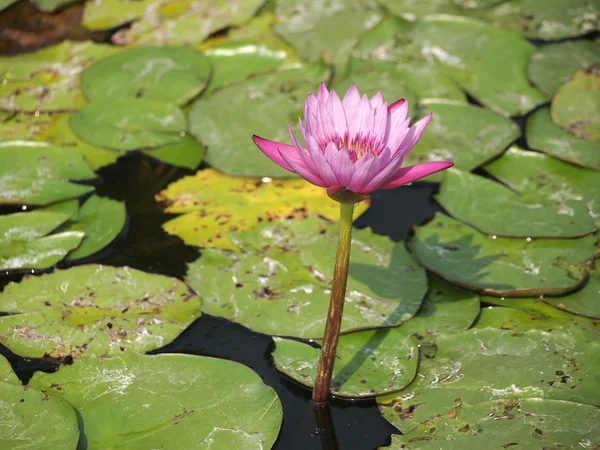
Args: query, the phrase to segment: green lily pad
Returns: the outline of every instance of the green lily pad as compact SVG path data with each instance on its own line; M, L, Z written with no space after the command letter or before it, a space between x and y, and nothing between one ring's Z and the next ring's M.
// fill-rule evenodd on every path
M93 145L118 150L123 150L127 151L148 148L154 148L170 144L180 143L187 125L184 114L175 104L146 99L127 98L111 99L104 98L86 105L70 117L70 124L73 130L80 138Z
M597 388L600 360L596 357L600 346L597 338L591 339L577 328L553 328L552 322L546 322L546 329L524 329L518 332L509 329L475 328L458 334L442 335L436 341L437 352L433 357L420 359L419 376L401 393L376 398L380 409L385 418L404 433L409 433L419 426L444 415L452 415L452 411L461 405L500 399L514 399L539 398L577 402L596 406L600 404L600 395Z
M344 0L333 2L316 2L309 0L275 0L275 13L277 20L275 31L290 44L303 59L310 61L316 61L325 51L329 54L334 64L342 66L347 60L352 49L358 40L360 34L374 27L382 18L383 14L375 0Z
M451 0L454 4L462 10L485 9L492 7L501 3L505 2L507 0Z
M229 41L210 47L203 52L211 62L214 72L207 91L210 92L231 84L244 81L249 76L262 73L276 69L289 58L289 54L286 50L248 41Z
M69 366L64 366L55 374L36 373L29 384L51 396L67 400L79 413L87 449L126 448L133 449L168 448L174 450L197 448L267 450L271 448L278 434L282 419L281 404L274 390L264 384L260 377L247 367L231 361L200 356L167 354L149 356L128 352L121 356L104 359L82 359Z
M0 11L1 11L7 8L16 2L18 0L0 0Z
M212 34L227 27L243 25L252 17L266 0L216 0L209 2L198 2L190 0L161 0L149 3L144 12L143 16L129 27L114 35L112 39L115 43L131 45L150 44L179 46L199 44Z
M590 72L578 71L572 79L558 89L553 99L551 107L552 120L561 127L578 137L591 141L600 142L600 70L594 70Z
M450 78L440 71L439 67L417 54L405 55L403 50L410 41L410 35L413 31L414 25L399 19L388 18L362 36L359 42L353 51L349 64L347 80L350 81L356 75L360 81L368 79L367 88L378 81L382 87L397 85L396 90L390 93L393 102L404 86L408 86L412 92L422 99L433 98L462 101L466 102L466 96L460 87Z
M433 118L419 142L411 152L407 155L405 165L412 165L435 161L453 161L456 169L470 171L501 154L519 135L519 129L513 122L491 111L460 102L431 100L421 102L421 114L433 113ZM428 178L431 181L443 180L444 175L440 173Z
M74 2L78 0L32 0L32 1L40 11L47 12L52 12L68 4L69 4Z
M591 142L587 140L579 138L561 128L552 121L549 109L545 108L537 111L528 117L526 125L526 137L528 145L532 148L558 159L569 162L576 165L593 169L600 170L600 150L597 143Z
M248 79L244 82L214 92L210 95L203 96L193 104L189 116L190 132L207 146L206 161L213 167L230 175L243 176L292 177L296 175L276 165L259 150L255 146L251 139L253 133L270 140L281 142L291 142L287 130L288 123L296 124L299 116L302 115L303 101L309 91L317 92L319 82L327 80L327 67L301 65Z
M331 271L334 263L337 229L336 225L314 217L302 220L266 222L250 230L236 235L234 239L245 253L232 253L214 250L204 250L200 258L189 265L186 282L206 300L202 308L206 313L223 317L241 324L255 331L268 334L307 338L322 338L327 313ZM342 329L343 333L361 329L394 326L406 321L417 313L427 289L425 273L412 259L402 243L394 243L365 229L354 231L352 252Z
M78 247L84 238L84 232L69 230L53 234L49 234L69 219L70 215L58 212L38 210L37 211L0 215L0 270L45 269L51 267L63 259L69 252Z
M185 134L179 142L148 150L143 150L143 153L165 163L172 165L191 169L195 169L200 165L205 153L205 147L188 134Z
M407 333L398 328L361 331L340 336L331 386L332 394L342 397L359 398L370 397L400 390L410 383L416 375L419 351L417 345ZM313 388L320 354L320 349L299 341L274 337L276 347L272 354L275 366L281 372L302 384Z
M577 291L567 296L559 297L550 297L546 296L542 297L545 302L562 310L596 319L600 319L600 271L597 269L589 269L589 278L583 289Z
M544 196L522 196L508 187L483 177L453 169L450 169L446 175L436 199L450 215L489 235L515 237L579 237L595 231L594 219L590 216L587 206L582 202L572 203L571 214L565 214L563 203Z
M595 66L600 65L600 38L593 41L582 40L576 41L568 41L544 46L538 49L536 53L532 55L528 70L530 80L541 90L549 95L553 95L560 86L569 81L578 70L587 70Z
M41 392L22 385L12 371L8 362L0 355L0 399L0 447L7 450L18 449L76 449L79 438L79 431L76 413L68 402L59 398L49 397Z
M86 28L90 30L107 30L133 21L143 16L145 9L156 0L95 0L86 3L81 23Z
M458 288L440 278L429 275L429 290L417 314L409 320L401 325L400 329L407 333L411 333L412 337L421 345L431 345L439 335L463 331L469 328L476 320L480 312L480 305L479 296L475 293Z
M494 26L532 38L551 39L559 39L583 34L598 29L599 22L598 15L599 4L597 0L590 1L586 0L512 0L503 2L492 8L470 13L481 19L489 22Z
M79 78L82 71L98 60L111 55L119 51L117 47L89 42L74 42L66 41L58 45L46 48L37 52L14 56L0 58L0 79L6 80L0 86L0 109L11 111L25 111L29 112L44 111L73 111L83 106L86 102L79 85Z
M428 16L444 14L459 15L462 13L451 0L431 0L427 1L417 0L379 0L381 5L392 14L409 21L414 21Z
M39 205L43 205L65 199L78 197L94 190L93 187L71 183L67 180L88 180L97 177L79 153L40 143L19 141L0 142L0 160L4 162L0 167L0 203Z
M12 314L0 317L0 342L16 353L25 357L40 357L47 355L54 357L98 357L121 355L127 349L144 352L156 349L169 343L200 315L200 299L179 280L165 276L149 274L127 267L119 268L97 265L84 265L39 276L26 278L20 283L9 283L0 295L0 311Z
M393 435L391 445L381 449L430 450L478 450L482 448L509 448L513 446L522 450L538 450L542 444L544 448L577 449L600 443L600 433L596 425L600 419L598 408L579 403L542 399L526 399L522 400L506 399L457 406L450 414L437 417L406 435Z
M81 231L86 234L80 246L68 254L67 260L74 260L84 258L98 252L107 246L121 233L126 221L125 203L106 198L93 195L82 205L76 217L72 218L68 224L62 229L65 231Z
M525 151L513 146L500 158L485 166L485 170L505 184L519 193L525 198L534 198L547 197L546 202L560 203L562 207L562 214L573 216L582 203L586 206L592 218L597 218L600 213L600 206L598 200L600 193L600 173L561 162L540 153Z
M167 47L141 46L127 49L97 62L83 72L81 79L81 87L87 98L91 101L114 98L140 98L174 103L178 105L184 105L203 91L211 74L211 65L207 58L193 49L185 47Z
M559 295L574 289L584 281L584 275L575 267L593 257L593 243L595 238L590 235L582 238L570 240L558 239L545 239L537 240L496 238L485 235L470 227L438 213L430 223L415 229L415 237L408 243L417 259L430 271L456 285L488 295L511 297L527 296L544 294Z
M232 177L211 169L199 170L194 176L185 177L172 183L156 196L156 200L165 204L165 212L182 215L164 223L163 230L180 237L186 244L191 245L228 250L240 250L230 238L229 233L248 230L266 220L273 220L279 218L305 218L309 214L316 214L328 220L337 220L339 216L339 204L326 196L323 189L299 179L274 181L269 178ZM358 217L365 212L369 205L367 201L357 204L353 216Z

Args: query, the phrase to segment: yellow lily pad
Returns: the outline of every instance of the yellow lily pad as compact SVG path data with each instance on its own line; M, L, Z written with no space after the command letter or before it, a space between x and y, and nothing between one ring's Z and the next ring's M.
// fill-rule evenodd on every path
M288 217L303 218L311 213L319 215L329 220L337 220L339 216L338 204L327 196L324 189L313 185L301 179L276 180L266 177L235 177L224 174L212 169L208 169L174 182L156 196L157 201L165 203L167 213L184 214L163 224L164 231L182 238L186 244L228 250L239 250L229 236L229 232L241 232L252 228L262 221ZM356 207L355 217L359 216L368 208L369 202L362 202Z

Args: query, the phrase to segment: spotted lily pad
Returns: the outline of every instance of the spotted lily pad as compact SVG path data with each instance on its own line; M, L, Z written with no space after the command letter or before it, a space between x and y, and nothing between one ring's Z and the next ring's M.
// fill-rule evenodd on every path
M415 236L409 244L417 259L429 270L454 284L488 295L514 297L544 294L559 295L575 289L584 279L584 274L574 267L592 258L594 237L590 235L582 238L570 240L560 239L543 239L537 240L498 238L487 236L468 226L439 213L427 225L416 228Z
M33 112L38 111L73 111L85 105L85 99L80 89L79 78L82 71L98 60L116 53L118 49L112 46L87 42L74 42L66 41L61 44L32 53L15 56L0 58L0 79L6 81L0 83L0 110Z
M97 265L84 265L35 277L27 277L20 283L9 283L0 295L0 311L12 314L0 317L0 341L15 353L27 357L53 356L94 357L120 355L128 348L142 353L166 345L200 315L200 299L180 281L166 276L148 274L127 267L119 268Z
M589 278L583 288L567 296L559 297L552 297L544 296L542 300L562 310L581 315L593 318L600 319L600 271L596 268L589 270Z
M600 193L600 172L586 169L567 164L539 153L524 151L514 146L500 158L485 166L485 170L505 184L519 193L525 198L535 198L546 197L546 202L552 202L561 204L561 214L573 217L582 203L586 206L591 217L596 219L600 211L598 200Z
M53 374L36 373L29 384L51 396L67 400L78 412L88 449L113 448L166 448L177 450L196 448L267 450L271 448L278 434L282 419L281 404L274 390L264 384L260 377L250 369L233 361L199 356L168 354L150 356L127 352L120 356L104 359L81 359Z
M493 25L509 31L518 33L530 38L557 39L579 35L598 29L599 25L598 9L599 5L597 0L512 0L502 2L495 7L478 11L474 15L481 19L489 22Z
M437 201L454 217L489 235L516 237L579 237L593 232L595 228L594 219L590 216L587 206L582 202L572 203L571 214L565 214L563 203L544 196L522 196L504 185L480 176L452 169L446 175L439 193L436 197Z
M319 83L327 79L328 67L316 65L301 65L279 70L274 73L251 78L243 82L214 92L210 95L203 96L193 104L189 116L190 132L207 146L206 160L213 167L230 175L245 176L291 177L296 175L275 164L260 151L256 147L251 139L252 134L280 142L291 142L287 130L287 124L297 124L298 118L302 114L303 100L310 91L316 92Z
M558 89L552 101L551 112L553 121L561 127L578 137L591 141L600 142L600 69L588 72L578 71L571 80Z
M338 226L314 217L303 220L295 220L267 222L235 236L236 243L242 248L243 253L233 253L206 249L200 258L189 265L185 281L205 299L203 310L207 313L227 318L258 332L269 334L307 338L322 338L328 307L330 279L334 261ZM344 333L354 330L398 325L416 315L427 289L425 273L412 259L402 243L394 243L365 229L354 231L352 252L342 329Z
M405 54L405 46L411 42L410 36L415 26L400 19L388 18L362 36L359 42L352 52L347 79L349 82L356 75L361 82L367 81L367 87L379 83L384 92L396 84L396 90L390 93L389 101L394 101L398 95L402 95L404 85L421 99L433 98L466 101L465 94L455 82L441 71L438 67L422 55L416 54Z
M65 231L81 231L86 234L80 246L68 254L67 260L74 260L84 258L93 254L101 250L110 244L121 232L125 224L126 219L125 204L105 197L101 197L93 195L82 205L78 212L76 217L72 218L69 222L63 229Z
M600 38L593 41L582 40L576 41L568 41L544 46L538 49L536 53L532 55L528 70L530 80L541 90L549 95L553 95L560 86L569 81L578 70L587 70L595 66L600 65Z
M59 398L50 397L37 390L23 386L11 370L10 364L0 355L0 421L0 447L4 449L76 449L80 433L75 411L68 402Z
M180 143L187 126L184 114L175 104L142 98L125 98L111 99L103 98L87 105L72 115L70 119L70 124L73 130L80 138L93 145L118 150L133 150L158 147L170 144Z
M343 65L346 61L352 48L356 43L361 33L370 29L380 21L383 15L376 1L372 0L344 0L333 2L316 2L309 0L276 0L275 12L277 20L275 31L294 47L298 54L305 60L314 61L318 59L323 52L327 52L335 64Z
M114 28L135 20L143 16L146 7L151 4L155 0L94 0L94 1L86 3L81 23L86 28L90 30L104 30Z
M94 190L92 186L86 186L69 182L69 180L88 180L96 177L81 155L75 152L40 143L19 141L0 142L0 160L4 162L0 167L0 203L43 205L65 199L78 197Z
M113 42L123 44L153 44L177 46L198 44L202 42L213 33L231 26L239 26L248 21L263 4L265 0L215 0L210 2L185 0L162 0L149 3L144 12L143 16L129 27L114 35Z
M480 313L480 305L479 296L475 293L458 288L430 274L429 279L429 290L417 314L408 321L402 324L400 328L405 332L410 334L421 346L432 344L439 335L467 330L474 322Z
M477 450L483 448L500 448L539 449L541 444L546 448L576 449L588 447L600 441L600 434L596 425L600 419L598 408L579 403L533 398L524 400L506 399L459 405L448 414L434 418L406 435L393 435L390 447L381 447L382 450L440 450Z
M338 345L331 389L334 395L353 398L370 397L400 390L410 383L416 375L418 358L418 347L409 335L399 328L392 329L360 331L341 336ZM274 337L276 346L273 355L275 368L302 384L313 388L320 353L319 349L311 345L294 340Z
M199 94L206 86L211 73L210 61L204 56L193 49L184 47L169 47L141 46L127 49L112 56L99 61L83 72L81 79L81 86L84 93L90 101L107 98L141 98L174 103L178 105L184 105Z
M500 399L516 399L539 398L577 402L596 406L600 404L600 395L596 389L600 364L597 354L600 344L597 339L587 340L586 335L576 328L553 328L552 322L546 322L546 329L525 329L519 332L507 329L487 328L476 328L461 333L440 336L436 341L437 352L432 358L421 358L418 377L401 393L377 398L381 412L385 418L404 433L409 433L419 426L428 424L430 420L449 414L460 405Z
M513 122L494 112L456 101L439 101L435 100L421 102L421 113L426 114L432 111L433 117L417 146L407 156L405 164L412 165L432 161L449 160L455 163L455 168L466 171L472 170L502 153L519 135L519 129ZM428 178L429 181L442 180L443 174Z
M597 143L579 138L561 128L552 121L549 109L545 108L537 111L528 117L526 125L526 136L528 145L532 148L559 159L584 167L600 170L600 149Z
M265 220L289 217L303 218L311 212L331 220L337 220L339 216L339 205L326 196L323 189L312 185L302 180L272 180L268 178L241 178L229 176L210 169L197 172L194 176L185 177L173 183L155 197L158 201L166 203L166 212L184 214L165 223L163 227L168 233L178 235L188 244L199 246L231 250L236 250L237 246L230 239L229 232L248 230ZM360 216L368 206L367 201L358 205L355 211L355 217Z
M71 251L79 246L84 236L84 232L69 230L53 234L52 232L69 219L70 214L50 211L38 210L37 211L0 215L0 270L44 269L51 267L60 261Z

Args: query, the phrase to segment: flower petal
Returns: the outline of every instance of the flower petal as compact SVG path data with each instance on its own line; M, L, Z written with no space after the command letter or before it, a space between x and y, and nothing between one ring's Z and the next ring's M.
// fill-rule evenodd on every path
M380 187L380 189L389 189L409 183L453 166L453 162L443 161L435 161L402 168L397 171L390 180Z
M379 171L372 176L368 181L366 185L363 189L363 193L369 193L377 190L389 180L397 171L401 166L405 157L395 152L390 159L387 165L380 165Z
M408 109L408 105L406 100L403 98L402 98L398 100L389 105L388 109L389 109L390 112L393 112L402 106L406 105L405 106L407 110Z
M348 152L342 149L340 149L333 152L326 152L325 156L328 160L330 167L332 167L337 179L342 186L348 187L352 179L355 172L355 167L350 158Z
M296 173L309 182L320 187L325 187L326 184L318 175L314 174L308 169L302 165L297 164L297 159L295 163L289 156L282 154L281 156L285 161L292 169ZM299 157L295 154L296 158Z
M346 93L342 101L343 109L344 107L346 117L348 121L353 114L360 101L360 94L356 86L352 84Z
M327 147L324 154L320 151L315 151L311 152L311 156L314 162L319 174L320 178L324 181L326 186L334 186L340 184L331 166L330 166L327 157L331 158L332 153L338 151L334 143L330 142Z
M352 192L361 193L366 193L365 188L371 179L380 171L381 165L381 161L376 157L371 157L368 161L364 163L359 167L357 168L351 183L348 187ZM366 156L362 159L364 159L368 156Z
M301 160L304 166L313 173L317 173L318 172L311 157L310 158L309 152L301 147L297 139L292 131L291 126L288 125L288 133L293 143L297 153ZM288 154L292 160L293 160L291 154Z
M282 155L295 154L296 150L294 146L292 146L265 139L253 134L252 138L257 147L269 158L274 162L285 169L294 172L296 171L283 159Z
M372 107L373 108L377 108L383 105L383 97L380 91L378 91L375 95L374 94L370 100L370 103Z
M373 112L368 98L365 94L359 102L357 107L352 115L348 117L349 138L351 142L354 141L366 138L369 136L372 129L373 121Z
M328 98L326 105L327 109L332 120L337 134L342 141L347 133L347 122L345 113L343 105L336 92L332 90Z
M329 96L329 92L325 84L324 83L320 83L320 84L317 97L320 102L324 104L327 100Z

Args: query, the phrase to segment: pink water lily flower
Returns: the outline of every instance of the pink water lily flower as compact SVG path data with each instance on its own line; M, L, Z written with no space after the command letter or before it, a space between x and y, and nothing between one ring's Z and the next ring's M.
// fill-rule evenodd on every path
M389 189L409 183L452 166L451 162L442 161L430 162L402 168L405 157L417 143L431 118L430 114L409 127L411 117L407 118L408 104L403 98L388 106L379 91L370 99L365 94L361 97L356 86L352 84L342 101L333 89L330 93L322 82L317 97L310 92L305 102L304 122L299 118L299 127L306 146L302 147L288 125L288 130L293 146L253 136L253 140L263 153L280 166L299 175L314 185L326 188L329 195L339 201L354 198L350 193L366 196L377 189Z

